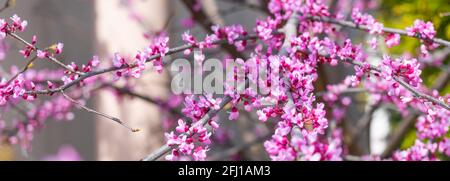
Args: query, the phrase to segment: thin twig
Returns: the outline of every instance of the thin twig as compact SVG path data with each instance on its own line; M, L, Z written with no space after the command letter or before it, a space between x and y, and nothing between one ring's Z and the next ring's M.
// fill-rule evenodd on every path
M104 117L113 121L123 126L128 129L132 132L136 132L140 131L140 129L136 129L132 128L123 122L118 118L108 115L104 113L102 113L92 109L85 106L81 103L75 100L66 94L65 93L64 91L61 91L61 94L68 100L76 104L82 108L83 109L91 113Z
M7 84L9 84L14 80L21 74L28 70L31 66L33 62L37 59L37 56L34 56L34 57L30 59L27 63L22 69L21 71L17 73L7 81Z
M177 110L170 107L167 103L153 99L153 98L140 94L130 90L131 89L116 86L112 84L108 84L108 86L113 88L123 94L127 94L127 95L141 99L145 101L159 106L163 108L168 110L171 113L180 117L184 116L182 113Z
M78 71L73 70L72 68L66 65L54 57L52 56L48 56L47 58L63 68L69 71L70 72L77 74L81 76L85 74L85 73ZM28 42L24 39L18 35L14 33L10 32L7 32L7 34L19 41L26 45L27 46L32 48L32 50L37 52L39 49L35 46Z
M0 13L7 9L8 8L15 5L15 0L6 0L4 6L0 8Z

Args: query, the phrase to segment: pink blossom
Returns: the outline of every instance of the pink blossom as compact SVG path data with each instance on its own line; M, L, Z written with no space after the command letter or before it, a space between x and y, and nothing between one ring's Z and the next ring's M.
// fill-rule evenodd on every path
M37 57L43 59L47 57L48 55L49 54L45 51L37 50Z
M376 49L377 47L377 39L378 38L374 37L372 38L368 41L368 42L370 46L372 49Z
M13 28L14 28L20 31L24 31L26 27L28 24L28 22L26 21L22 21L20 17L16 14L14 14L11 18L11 19L13 22Z
M207 157L206 152L210 150L209 149L208 147L204 148L199 146L200 147L195 148L193 155L194 160L197 161L204 161L206 158Z
M370 35L371 34L381 34L383 31L383 24L382 24L378 22L370 15L366 14L362 14L359 10L360 9L355 8L354 10L353 8L352 14L351 16L355 24L360 25L365 25L368 27Z
M81 160L81 156L78 153L73 147L69 145L65 145L60 148L57 154L44 157L43 160L48 161L79 161Z
M165 136L167 140L167 144L170 146L180 144L180 140L179 140L178 136L177 136L172 132L168 133L165 133Z
M179 119L178 122L178 126L176 127L176 131L180 133L183 133L188 131L189 130L189 126L187 126L185 122L181 119Z
M182 136L181 137L180 142L181 142L178 148L178 150L182 153L187 154L191 154L193 149L194 149L194 145L195 146L193 142L192 138L190 138L185 135L184 135Z
M267 18L265 21L259 20L256 21L256 26L255 31L262 40L268 40L273 37L272 33L279 23L279 22L276 18L275 20L269 17L267 17Z
M239 113L237 108L236 107L232 107L229 117L229 120L235 120L239 117Z
M416 59L404 59L406 58L393 59L388 56L384 56L383 59L383 64L381 65L381 69L383 70L382 74L385 79L386 77L386 80L392 80L393 76L400 76L406 80L409 84L415 87L417 87L421 82L422 84L422 80L420 77L421 72L420 67L420 65Z
M173 149L170 154L166 155L165 159L169 161L178 161L180 156L179 151L175 149Z
M442 140L439 144L439 149L438 147L439 152L440 152L448 156L450 156L450 138L446 138Z
M406 29L408 36L418 36L422 38L431 39L433 39L436 34L436 32L432 23L430 22L424 22L423 20L417 19L414 22L413 26L409 27L406 28Z
M192 45L195 45L197 43L194 37L194 36L191 35L189 31L185 32L184 32L182 36L183 41L184 41Z
M55 54L61 54L63 49L64 45L63 43L57 43L56 46L55 50Z
M259 110L257 111L258 119L261 121L266 122L268 118L266 113L261 110Z
M8 24L4 19L0 19L0 39L1 39L3 40L6 36L7 35L6 31Z
M432 145L428 145L418 140L416 140L415 144L410 148L406 150L400 151L396 151L393 156L393 159L399 161L414 161L429 160L433 160L436 158L431 157L431 154L435 151L429 147Z
M121 67L126 64L126 62L124 58L122 58L122 57L119 53L115 53L113 59L113 65L118 68Z
M98 56L93 56L90 62L89 63L91 66L96 67L100 64L100 61Z
M400 44L400 35L396 33L390 33L386 36L385 41L385 42L388 48L391 48L392 47Z

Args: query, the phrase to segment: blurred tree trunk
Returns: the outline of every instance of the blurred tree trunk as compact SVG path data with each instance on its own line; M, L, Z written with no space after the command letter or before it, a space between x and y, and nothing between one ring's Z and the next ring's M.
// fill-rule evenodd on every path
M125 97L119 98L115 96L113 91L106 90L97 95L97 110L119 118L134 128L140 128L141 132L133 133L110 120L98 117L96 132L97 136L97 160L138 160L151 151L157 148L163 144L163 132L160 111L158 107L142 100ZM142 50L150 43L143 37L143 33L152 30L161 30L167 22L168 16L168 5L170 1L133 1L133 7L136 13L142 15L143 19L142 24L134 20L130 17L130 11L117 0L98 0L95 2L96 18L96 30L97 42L96 47L100 57L105 62L110 62L111 57L115 52L119 52L125 56L132 57L136 54L137 50ZM149 68L141 78L131 80L131 83L137 85L135 91L146 96L164 99L169 91L166 86L167 82L167 76L158 74ZM123 82L119 82L118 85L123 87Z

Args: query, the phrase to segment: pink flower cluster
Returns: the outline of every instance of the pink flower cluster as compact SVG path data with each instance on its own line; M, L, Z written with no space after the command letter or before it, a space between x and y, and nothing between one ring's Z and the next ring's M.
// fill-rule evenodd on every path
M0 125L2 124L5 126L0 126L0 133L7 133L9 142L14 145L19 144L22 148L27 149L31 149L31 142L34 137L34 132L38 129L42 128L47 120L51 119L60 120L70 120L74 118L72 111L73 107L72 103L60 95L47 101L42 102L38 104L28 111L25 120L15 119L11 128L7 128L5 123L0 120Z
M417 36L421 38L428 39L432 39L435 37L436 33L436 32L432 23L430 22L425 22L422 20L417 19L416 21L415 19L413 26L409 27L406 28L406 29L408 36Z
M261 40L268 40L272 38L273 37L273 33L278 25L279 25L280 21L279 19L272 19L271 17L267 17L266 20L257 20L256 22L256 26L254 30L258 36Z
M393 156L393 160L400 161L425 161L436 160L435 154L438 145L435 143L424 143L418 140L416 140L414 145L410 148L406 150L400 151L395 152Z
M436 32L432 23L430 22L425 22L422 20L417 19L416 21L415 19L413 26L409 27L406 28L407 34L408 36L419 37L423 43L420 47L422 57L426 57L430 54L429 53L428 51L433 49L437 47L438 46L429 41L434 38L436 34Z
M16 79L9 83L5 80L0 81L0 106L5 104L11 100L9 99L15 99L22 98L26 100L31 101L35 99L37 95L31 95L26 93L26 89L35 89L35 85L33 82L29 82L25 81L22 75L19 75Z
M53 55L50 54L48 50L37 50L36 54L38 58L45 59L43 58L48 58ZM61 54L63 49L64 45L63 43L58 43L52 47L50 48L53 49L55 54ZM34 40L33 42L35 42Z
M383 32L384 25L376 21L376 19L372 16L368 14L363 14L358 10L360 9L355 8L352 13L352 17L353 21L356 25L365 25L369 29L369 33L372 34L377 35L381 35L385 32ZM400 35L397 33L387 33L385 37L385 42L388 48L390 48L399 44L400 42ZM372 49L375 49L377 46L377 37L372 37L368 42Z
M450 120L448 119L450 116L450 112L445 110L436 108L433 106L426 103L428 106L427 115L423 115L418 118L417 121L416 125L418 137L421 139L436 139L441 137L445 135L449 130L450 124Z
M400 44L400 35L396 33L388 33L385 39L385 42L388 48L391 48L392 47Z
M450 156L450 138L445 138L439 143L438 150L438 151L446 155L446 156Z
M175 130L180 134L176 135L174 132L166 133L165 134L167 140L167 144L170 146L178 145L178 149L173 149L171 153L165 158L168 160L180 160L182 155L192 155L192 158L197 161L201 160L205 160L206 156L206 152L209 150L208 146L211 142L210 138L212 133L204 126L198 123L199 119L200 119L211 109L220 109L221 98L215 100L212 96L208 96L200 97L197 102L192 95L185 98L185 108L181 111L194 121L189 125L183 120L181 119L178 120L178 125ZM208 120L208 125L212 128L212 132L219 127L218 123L216 121L217 118L213 118L210 120Z
M0 19L0 39L4 39L6 37L7 33L13 33L17 31L24 31L28 24L28 22L26 21L21 20L21 18L15 14L10 19L12 20L12 24L10 24L6 21L4 19Z
M380 66L382 71L382 77L386 78L387 81L392 80L394 76L399 76L406 80L410 85L414 87L418 87L422 82L422 80L420 77L421 71L420 66L421 66L417 60L418 59L409 59L401 58L393 59L386 55L384 56L383 57L383 62ZM397 82L395 86L393 84L394 88L399 87L398 83Z
M324 160L333 161L342 161L342 155L343 151L342 142L342 130L338 129L334 129L329 140L323 140L321 141L317 135L301 136L297 136L293 137L291 143L295 150L298 150L299 156L298 154L299 160L308 161L326 161Z
M138 51L133 59L129 62L126 58L122 56L118 53L115 53L112 61L114 67L119 68L124 68L119 70L114 73L114 80L118 80L120 77L127 76L131 76L137 78L139 78L145 69L145 65L148 59L152 59L154 69L158 72L161 73L163 69L163 59L169 51L168 45L169 37L160 37L155 39L155 42L147 47L143 52Z
M247 45L247 41L245 40L236 40L240 37L242 37L248 35L247 31L244 29L242 25L231 25L229 26L220 27L218 26L213 26L212 29L213 30L216 37L220 39L224 39L228 40L228 43L234 45L238 51L243 51L246 45Z
M356 25L364 25L368 27L370 35L371 34L378 34L378 35L382 34L384 25L376 21L376 19L372 16L368 14L363 14L359 11L360 10L356 8L354 9L353 9L351 17L352 17L353 21Z

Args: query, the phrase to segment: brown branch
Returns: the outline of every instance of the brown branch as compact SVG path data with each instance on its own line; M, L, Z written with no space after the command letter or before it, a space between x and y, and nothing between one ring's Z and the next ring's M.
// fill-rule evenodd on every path
M431 96L414 89L413 87L401 79L400 76L393 76L393 79L397 82L403 87L410 92L416 97L418 98L425 99L437 105L450 111L450 106L446 104L446 103ZM355 61L356 60L346 59L342 60L341 58L341 60L356 66L363 67L363 63ZM371 65L370 65L369 69L376 72L381 73L382 71L378 67ZM327 55L321 55L328 58L330 57Z
M17 0L6 0L4 5L2 5L4 6L0 8L0 13L4 11L5 10L10 7L15 6L15 1Z
M419 111L415 111L412 113L402 121L400 123L397 127L393 133L391 138L388 143L385 149L381 155L381 158L386 158L390 156L400 145L406 134L411 128L413 128L415 121L419 115ZM440 76L437 79L432 88L433 89L438 90L442 90L448 83L450 79L450 73L448 72L442 72Z
M189 136L193 134L193 129L199 125L204 125L221 110L222 110L225 105L229 103L232 99L231 97L227 96L225 96L222 100L221 104L220 105L220 109L217 110L213 109L209 110L204 117L203 117L190 128L191 129L184 134ZM297 30L296 26L298 22L296 18L290 18L290 20L286 24L283 29L285 30L285 35L286 33L285 40L282 50L279 53L279 55L285 55L288 53L287 50L288 46L290 46L288 42L291 35L295 35ZM172 147L167 144L164 145L155 151L144 158L143 161L154 161L156 160L167 153L172 149L177 148L177 144ZM288 102L289 106L295 106L289 90L287 94L291 96ZM249 80L246 76L244 87L244 88L249 84Z
M171 108L170 107L166 102L162 102L154 99L150 97L137 93L129 89L130 88L119 87L112 84L109 84L107 85L113 88L123 94L127 94L127 95L141 99L145 101L159 106L167 110L174 115L178 116L179 117L183 117L184 115L184 114L175 109Z
M353 133L350 138L348 143L346 143L350 146L359 138L364 131L368 129L372 119L372 116L375 111L379 106L377 105L370 105L369 109L367 110L357 123L356 127L353 132Z
M193 7L196 2L196 0L186 0L182 1L186 7L191 13L192 17L194 18L196 22L200 24L203 29L208 33L210 34L214 34L213 30L210 28L214 25L209 16L205 13L203 7L201 10L197 11L194 10ZM221 47L234 57L246 58L245 57L241 52L238 52L234 46L229 44L222 44Z
M66 65L54 57L52 56L48 56L47 58L55 63L61 67L69 71L69 72L77 74L81 76L85 74L85 73L78 71L73 70L72 68ZM39 49L35 46L28 42L24 39L18 35L14 33L8 31L7 34L14 38L15 39L29 47L31 47L33 51L37 52Z
M272 135L270 134L266 134L266 135L256 138L250 142L239 144L222 152L217 153L211 156L208 160L216 161L217 160L222 160L243 150L245 150L253 146L253 145L261 143L270 138L271 138Z
M334 18L325 17L311 16L307 16L308 19L315 21L320 21L338 25L355 29L368 31L371 29L367 26L363 25L357 25L349 21L333 19ZM400 35L424 40L439 44L445 46L450 47L450 42L446 40L438 38L428 39L424 37L416 36L409 36L405 30L398 29L386 27L385 26L382 30L383 32L392 33L396 33Z
M126 124L123 122L118 118L108 115L104 113L102 113L92 109L85 106L81 103L75 100L66 94L65 95L64 91L61 91L62 94L66 99L79 106L83 109L89 112L103 117L111 120L123 126L128 129L132 132L137 132L141 130L139 129L135 129L130 127Z
M21 74L28 70L32 65L32 64L37 58L37 56L34 56L34 57L30 59L27 63L22 69L21 71L17 73L13 76L7 81L7 84L9 84L14 80Z
M30 91L26 91L27 94L50 94L63 91L77 84L90 77L91 77L106 73L121 70L127 68L133 68L137 66L137 64L130 64L128 65L124 65L120 67L111 67L85 73L76 79L69 83L53 89L49 89ZM194 48L194 46L190 44L186 44L173 48L169 49L169 51L165 54L168 55L174 54L180 52L181 52L187 49ZM236 41L244 40L257 39L257 35L246 35L248 36L243 36L236 39ZM154 60L161 57L161 54L155 54L157 55L150 56L146 61L146 63L152 62ZM225 39L221 39L213 42L214 45L225 44L229 42Z
M222 0L222 2L231 3L237 4L238 6L242 6L246 8L259 11L264 13L268 15L270 14L270 11L266 8L267 6L262 5L264 6L249 3L244 0ZM267 2L263 2L261 3L265 3Z
M189 136L193 134L194 134L193 129L201 125L206 125L210 119L211 120L214 116L216 116L218 112L222 110L232 99L231 97L227 96L225 96L220 104L220 109L216 110L217 109L211 109L197 122L192 126L191 127L191 128L184 134ZM148 155L143 159L141 160L146 161L154 161L156 160L167 153L172 149L177 148L177 144L172 147L167 144L166 144L161 147L155 151ZM246 82L247 84L248 82L248 78Z

